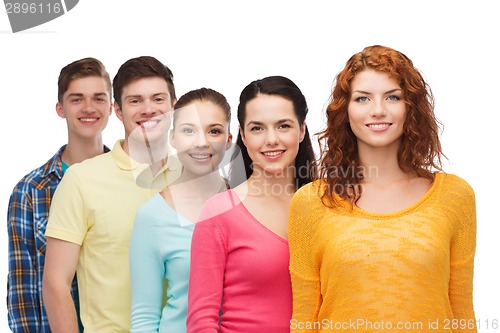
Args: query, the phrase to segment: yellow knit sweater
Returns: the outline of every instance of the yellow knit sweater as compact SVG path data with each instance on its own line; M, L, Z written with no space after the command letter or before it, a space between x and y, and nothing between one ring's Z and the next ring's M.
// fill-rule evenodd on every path
M300 189L292 199L289 223L290 266L293 294L293 317L291 321L291 332L477 332L472 302L473 264L476 240L476 217L474 192L467 182L453 174L437 173L430 189L418 202L403 210L388 214L371 213L342 201L334 208L325 206L318 195L319 183L309 184Z

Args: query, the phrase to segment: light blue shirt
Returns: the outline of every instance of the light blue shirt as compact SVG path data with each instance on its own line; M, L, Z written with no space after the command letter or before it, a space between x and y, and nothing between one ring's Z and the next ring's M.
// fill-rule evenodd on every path
M130 264L132 293L131 332L151 332L182 333L186 332L186 325L191 239L194 228L194 224L176 213L165 201L162 196L158 193L142 205L137 213L130 245ZM165 294L168 299L162 310L162 304ZM164 291L164 277L168 282L168 287Z

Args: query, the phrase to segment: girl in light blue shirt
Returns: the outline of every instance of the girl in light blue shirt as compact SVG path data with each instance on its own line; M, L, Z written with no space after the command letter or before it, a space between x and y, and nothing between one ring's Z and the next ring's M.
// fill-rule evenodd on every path
M225 97L212 89L202 88L185 93L176 103L173 119L173 127L170 133L170 143L176 150L183 169L179 179L139 207L136 217L130 245L130 262L132 293L131 332L147 332L184 333L186 329L186 322L191 239L194 227L204 202L215 194L226 190L228 186L224 178L220 176L219 167L226 151L231 145L232 136L229 131L230 117L230 107Z

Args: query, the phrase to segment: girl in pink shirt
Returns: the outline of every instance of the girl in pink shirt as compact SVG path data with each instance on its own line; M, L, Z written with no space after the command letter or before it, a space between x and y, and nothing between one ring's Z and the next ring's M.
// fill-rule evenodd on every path
M279 76L273 76L252 82L242 91L238 108L238 118L240 129L237 144L241 152L241 157L233 162L231 173L232 181L237 177L237 172L244 170L245 181L232 190L217 195L206 202L193 235L191 253L191 270L189 284L187 333L233 333L289 332L292 309L292 298L290 277L288 268L289 256L287 236L289 203L296 189L310 181L313 168L314 154L305 121L308 109L305 98L298 87L289 79Z

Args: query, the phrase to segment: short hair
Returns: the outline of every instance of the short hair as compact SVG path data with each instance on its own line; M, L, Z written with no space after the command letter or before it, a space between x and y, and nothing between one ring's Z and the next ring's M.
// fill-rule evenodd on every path
M105 80L108 91L111 96L111 82L110 77L104 65L100 61L96 59L91 57L87 57L73 62L67 65L61 69L60 74L58 80L58 101L62 104L64 94L68 89L71 82L77 79L94 76L99 77Z
M398 152L398 162L401 169L406 172L413 172L420 177L434 179L433 169L442 170L441 156L443 156L439 139L440 122L436 118L434 112L434 98L431 90L420 72L406 55L389 47L374 45L365 48L360 52L353 55L347 62L344 68L337 76L326 112L327 116L327 128L320 132L318 138L321 148L320 169L319 178L327 183L328 189L324 194L323 199L327 198L334 202L334 192L344 199L350 198L355 201L359 198L358 186L363 178L363 172L358 172L360 165L358 153L357 140L350 126L348 116L348 108L351 96L352 81L357 74L368 69L387 74L400 85L403 93L403 100L406 106L406 117L403 130L401 145Z
M150 56L142 56L140 57L130 59L123 64L122 64L113 80L113 89L114 99L121 108L123 88L132 82L143 78L158 77L163 78L167 83L169 93L172 102L174 102L176 98L172 71L155 58Z
M228 125L231 120L231 108L224 95L212 89L203 87L195 90L190 91L181 96L175 105L175 109L173 117L174 127L178 113L178 110L197 101L206 101L211 102L221 108L225 114Z

